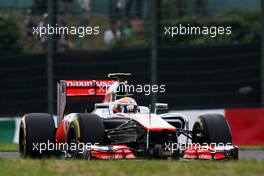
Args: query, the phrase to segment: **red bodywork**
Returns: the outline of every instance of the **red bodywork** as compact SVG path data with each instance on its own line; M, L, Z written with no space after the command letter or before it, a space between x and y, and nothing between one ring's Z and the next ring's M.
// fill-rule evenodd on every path
M206 145L204 145L198 146L194 144L190 144L185 151L183 158L186 159L194 159L213 160L220 160L229 159L231 158L238 159L238 147L234 146L229 146L230 150L226 147L204 146Z
M64 119L57 129L55 136L56 142L59 143L66 143L66 133L65 124L63 123L65 123Z
M101 159L135 159L136 157L130 149L125 145L110 145L112 146L101 147L95 148L91 150L90 154L92 158Z
M69 97L78 96L85 96L98 95L105 96L106 94L107 89L115 82L117 81L113 80L67 80L66 83L66 96L71 96Z

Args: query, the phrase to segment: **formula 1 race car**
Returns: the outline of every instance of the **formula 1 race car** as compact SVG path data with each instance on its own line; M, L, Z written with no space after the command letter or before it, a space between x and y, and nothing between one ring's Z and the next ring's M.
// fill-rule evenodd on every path
M222 115L214 114L207 114L198 117L191 130L189 128L189 120L184 114L168 112L168 105L163 103L156 103L154 113L151 113L150 107L144 106L138 106L136 101L129 95L126 85L128 85L126 78L131 74L123 73L108 74L111 80L62 80L57 85L57 118L50 114L40 113L32 113L24 115L21 121L19 139L19 149L21 157L41 157L49 155L57 155L68 158L103 159L131 159L135 158L180 159L208 159L212 160L229 159L238 159L238 148L232 145L232 140L230 127L225 119ZM96 103L93 113L71 113L64 116L67 98L90 98L103 97L103 103ZM179 139L184 136L184 143Z

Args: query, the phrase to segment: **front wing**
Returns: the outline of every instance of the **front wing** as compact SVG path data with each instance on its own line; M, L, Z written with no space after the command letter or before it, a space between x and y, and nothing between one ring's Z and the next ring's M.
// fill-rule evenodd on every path
M195 145L190 145L187 147L189 148L184 151L182 151L182 156L181 154L180 159L189 160L223 160L234 159L238 159L238 147L236 146L223 146L225 147L203 146L198 147ZM138 157L134 154L133 149L130 148L125 145L110 145L106 146L94 146L84 155L86 155L85 159L108 159L106 160L113 159L137 159ZM173 159L173 155L169 158Z

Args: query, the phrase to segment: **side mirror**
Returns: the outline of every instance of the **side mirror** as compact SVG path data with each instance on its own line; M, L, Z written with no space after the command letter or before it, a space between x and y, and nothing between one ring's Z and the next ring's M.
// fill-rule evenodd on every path
M168 111L168 104L164 103L155 103L155 108L154 113L156 114L167 113Z
M95 109L102 109L106 108L109 109L109 104L107 103L96 103L95 105Z
M109 116L111 115L109 107L109 104L107 103L96 103L95 105L95 109L107 109L108 110Z
M149 108L145 106L138 106L138 112L142 114L149 114L150 112Z

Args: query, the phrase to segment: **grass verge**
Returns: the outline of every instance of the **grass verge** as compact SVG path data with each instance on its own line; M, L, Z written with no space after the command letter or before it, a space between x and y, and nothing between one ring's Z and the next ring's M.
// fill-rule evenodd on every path
M254 176L263 175L264 171L264 161L247 160L233 161L195 161L180 161L136 160L103 161L97 160L90 161L80 160L59 160L53 159L33 160L29 159L25 160L21 159L4 159L0 158L0 173L3 175L16 175L47 176L62 175L64 176L73 175L77 176L82 175L94 175L92 176L111 175L119 176L128 175L138 175L142 176L147 175L177 175L192 176L221 175L225 176L228 175L237 176L252 175Z
M264 150L264 145L257 145L253 146L239 146L239 149L242 150Z
M19 150L19 148L18 144L12 143L0 143L0 152L14 152Z

